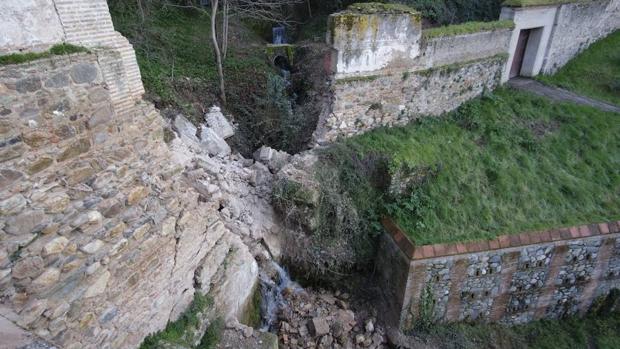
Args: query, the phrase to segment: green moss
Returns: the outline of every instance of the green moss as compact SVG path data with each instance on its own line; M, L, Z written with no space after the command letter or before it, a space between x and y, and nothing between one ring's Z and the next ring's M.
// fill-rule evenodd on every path
M350 77L336 80L336 84L345 84L357 82L366 82L373 81L382 76L379 75L372 75L368 76Z
M83 47L65 43L61 43L53 46L48 50L43 52L37 53L23 53L0 56L0 66L5 65L16 64L20 64L54 56L66 55L75 53L88 52L90 51Z
M414 14L418 16L419 12L412 8L408 6L402 4L386 3L370 2L368 3L355 3L349 6L348 6L347 10L355 13L364 14L375 14L379 13L400 14Z
M505 29L513 29L515 25L512 20L500 20L502 21L484 22L468 22L460 24L432 28L423 30L422 34L424 38L429 39L441 37L460 35Z
M488 61L489 62L497 61L500 62L504 62L508 59L509 55L506 53L501 53L496 55L479 59L462 62L454 63L441 66L438 66L423 70L420 71L410 72L417 75L425 76L429 76L435 73L444 74L448 74L456 71L462 69L462 68L476 63Z
M152 349L161 348L163 343L184 345L189 347L193 347L192 338L188 338L187 334L189 334L200 326L201 316L207 309L213 306L213 300L208 297L196 292L193 300L189 307L180 317L177 321L168 323L165 329L161 331L146 337L140 346L140 349Z
M593 0L507 0L501 5L511 7L522 7L543 6L558 5L570 3L586 2L590 2Z
M260 312L261 302L262 301L260 287L258 284L254 289L251 300L247 307L246 311L243 317L240 322L246 325L254 328L258 328L261 323L261 316Z

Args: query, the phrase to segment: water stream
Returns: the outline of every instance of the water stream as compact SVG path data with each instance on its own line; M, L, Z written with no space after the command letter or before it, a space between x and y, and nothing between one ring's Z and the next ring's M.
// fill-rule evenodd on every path
M261 313L262 321L260 330L265 332L270 331L277 331L278 319L278 314L281 309L288 307L288 304L284 296L285 293L296 292L302 290L301 286L292 280L286 270L274 261L270 261L267 269L271 269L270 273L266 270L261 271L260 276L261 294L262 292Z

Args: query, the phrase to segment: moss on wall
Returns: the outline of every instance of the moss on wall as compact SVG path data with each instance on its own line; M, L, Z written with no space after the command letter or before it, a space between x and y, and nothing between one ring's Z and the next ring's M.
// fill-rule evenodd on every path
M502 21L484 22L468 22L461 24L432 28L423 30L422 34L425 39L429 39L441 37L461 35L469 34L473 33L506 29L512 29L516 26L512 20L500 20Z
M74 53L89 52L86 48L65 43L61 43L53 46L48 50L43 52L35 53L31 52L27 53L12 54L3 56L0 56L0 66L14 64L20 64L25 63L36 60L46 58L53 56L66 55Z

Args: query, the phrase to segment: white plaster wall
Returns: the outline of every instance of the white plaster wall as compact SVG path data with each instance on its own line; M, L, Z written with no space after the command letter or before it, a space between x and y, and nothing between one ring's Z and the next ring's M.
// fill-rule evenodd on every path
M456 63L462 63L507 53L512 33L510 29L496 30L469 34L434 38L427 41L423 50L424 63L426 69Z
M620 27L620 0L596 0L588 3L576 3L566 4L559 7L555 28L552 34L548 52L545 57L545 62L541 70L545 73L553 73L570 61L573 57L587 48L594 42L604 37Z
M44 50L55 44L64 41L64 34L62 26L52 0L0 0L0 54L4 54L22 51L37 51Z
M330 20L335 21L332 46L338 51L336 67L336 73L339 78L351 74L379 71L396 65L405 66L405 62L410 62L420 55L421 23L410 14L388 14L356 15L356 20L350 21L351 14L335 14ZM341 21L340 16L347 17Z
M515 26L510 41L509 52L509 56L502 78L502 82L508 81L518 40L521 30L543 27L542 33L538 39L539 42L534 61L529 64L529 68L521 73L527 76L532 76L536 75L541 71L550 36L552 32L556 17L557 7L552 7L514 8L503 8L500 17L503 20L514 20ZM533 54L533 52L526 52L526 54ZM531 60L531 56L525 58Z

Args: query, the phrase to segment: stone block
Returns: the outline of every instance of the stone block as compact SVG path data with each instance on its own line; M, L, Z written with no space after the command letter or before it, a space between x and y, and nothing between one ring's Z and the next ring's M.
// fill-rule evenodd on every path
M15 83L15 88L18 92L23 93L30 93L38 91L42 86L41 79L38 77L28 77L23 79L19 80Z
M28 174L33 175L40 172L44 170L53 164L54 162L53 158L52 158L48 156L42 156L29 165L28 170L27 169Z
M206 152L210 155L220 157L225 157L231 154L231 149L224 139L219 136L214 130L208 127L203 126L201 130L201 139L200 144L202 148Z
M81 251L87 254L93 254L97 252L100 248L104 246L104 243L100 240L97 239L85 245L80 248Z
M149 189L143 186L140 186L133 188L129 193L127 197L127 205L131 206L137 204L149 194Z
M315 317L308 322L308 327L311 332L315 337L319 337L323 335L328 334L330 330L329 324L326 318L322 317Z
M48 218L42 210L29 210L23 212L16 216L12 216L6 219L6 224L5 231L12 235L29 234L43 228L49 222Z
M113 117L113 111L110 105L105 106L101 107L94 112L88 122L89 128L94 128L99 125L105 124L111 121Z
M60 270L56 268L47 268L41 275L34 279L32 283L28 288L30 292L37 293L44 291L48 289L57 283L60 277Z
M98 277L96 279L90 286L86 291L83 297L86 298L90 298L102 294L105 290L107 286L109 279L111 275L109 271L107 270Z
M68 86L70 82L69 77L66 73L62 72L55 74L46 80L45 85L45 87L50 88L62 88Z
M62 236L55 238L43 246L43 255L46 256L61 253L67 246L69 242L70 241L66 238Z
M61 162L78 156L89 151L91 145L88 139L83 138L76 141L71 144L65 148L58 158L58 161Z
M83 84L90 83L94 82L97 78L98 74L98 70L96 66L92 64L88 63L81 63L73 66L70 73L71 77L76 84Z
M12 270L12 277L16 279L22 279L35 276L41 273L43 269L44 265L43 260L38 256L31 256L18 260L15 264Z
M219 136L223 139L226 139L234 135L234 129L230 123L222 113L220 108L213 106L205 116L205 120L208 126Z

